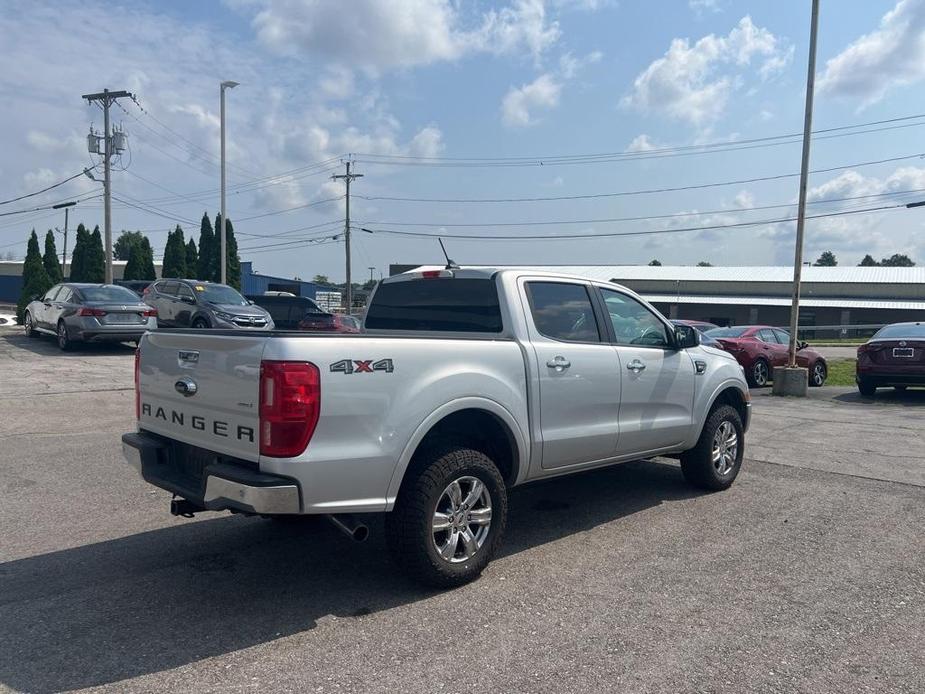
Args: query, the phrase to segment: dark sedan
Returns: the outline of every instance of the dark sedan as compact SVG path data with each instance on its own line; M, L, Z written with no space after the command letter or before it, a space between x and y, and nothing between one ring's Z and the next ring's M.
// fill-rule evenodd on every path
M723 348L734 356L744 368L747 381L751 387L762 387L770 383L774 366L786 366L789 359L789 333L783 329L760 326L734 326L709 330L706 335L717 340ZM797 365L809 369L809 385L815 387L824 385L827 375L827 363L823 356L804 342L798 343Z
M898 390L903 390L909 386L925 386L925 325L920 322L890 324L882 328L865 344L857 347L856 382L861 395L874 396L878 387L893 387Z
M146 304L132 291L122 286L101 284L63 283L55 286L28 304L24 313L23 323L26 334L33 338L43 333L55 336L61 349L68 350L78 343L108 341L113 342L138 341L146 331L155 329L157 312Z

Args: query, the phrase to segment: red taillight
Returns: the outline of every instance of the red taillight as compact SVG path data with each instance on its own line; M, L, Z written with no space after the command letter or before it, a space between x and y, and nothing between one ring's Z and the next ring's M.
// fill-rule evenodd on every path
M142 314L142 316L147 317L157 317L158 313L157 309L153 308L152 308L145 310Z
M262 361L261 366L260 391L260 454L275 457L296 457L305 450L314 432L320 413L320 372L314 364L306 362L272 361Z
M140 421L140 347L135 349L134 370L135 401L136 419Z
M142 296L146 295L150 292L151 288L151 285L148 285L143 289Z
M78 315L81 316L86 316L101 317L106 315L106 311L100 309L83 307L79 310Z

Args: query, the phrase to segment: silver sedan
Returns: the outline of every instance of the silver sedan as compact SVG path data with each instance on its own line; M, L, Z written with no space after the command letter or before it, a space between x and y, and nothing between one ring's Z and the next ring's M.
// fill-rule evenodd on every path
M138 296L124 287L104 284L65 283L54 286L43 295L29 303L24 312L23 322L26 334L34 338L43 333L55 336L61 349L69 351L76 343L109 341L113 342L138 341L144 333L157 327L157 311L142 302Z

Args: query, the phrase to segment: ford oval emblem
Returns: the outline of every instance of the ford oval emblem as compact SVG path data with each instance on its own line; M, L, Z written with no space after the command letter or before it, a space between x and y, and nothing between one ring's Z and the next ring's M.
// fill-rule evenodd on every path
M195 395L198 389L197 383L190 378L184 378L175 382L175 388L177 392L187 397Z

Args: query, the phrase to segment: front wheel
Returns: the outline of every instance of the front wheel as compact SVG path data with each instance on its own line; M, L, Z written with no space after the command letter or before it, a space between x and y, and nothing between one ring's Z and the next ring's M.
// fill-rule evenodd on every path
M857 386L860 394L865 397L872 397L876 395L876 386L872 384L868 381L860 377L857 381Z
M819 387L823 386L827 377L827 371L826 366L822 361L817 361L812 367L809 378L809 385L812 387Z
M747 372L747 380L749 385L753 387L764 387L768 384L770 376L770 370L768 362L762 358L758 358Z
M708 417L696 446L681 455L681 466L685 479L694 486L711 491L724 490L731 486L740 470L744 452L744 434L741 419L736 409L728 405L723 405L713 410Z
M493 462L482 452L458 446L444 446L426 451L401 488L394 510L386 517L386 532L392 558L405 573L415 580L435 587L446 588L462 585L478 577L493 557L502 540L507 520L507 497L505 483Z
M210 327L209 323L205 319L201 318L197 318L192 323L191 327L197 329L209 329Z

